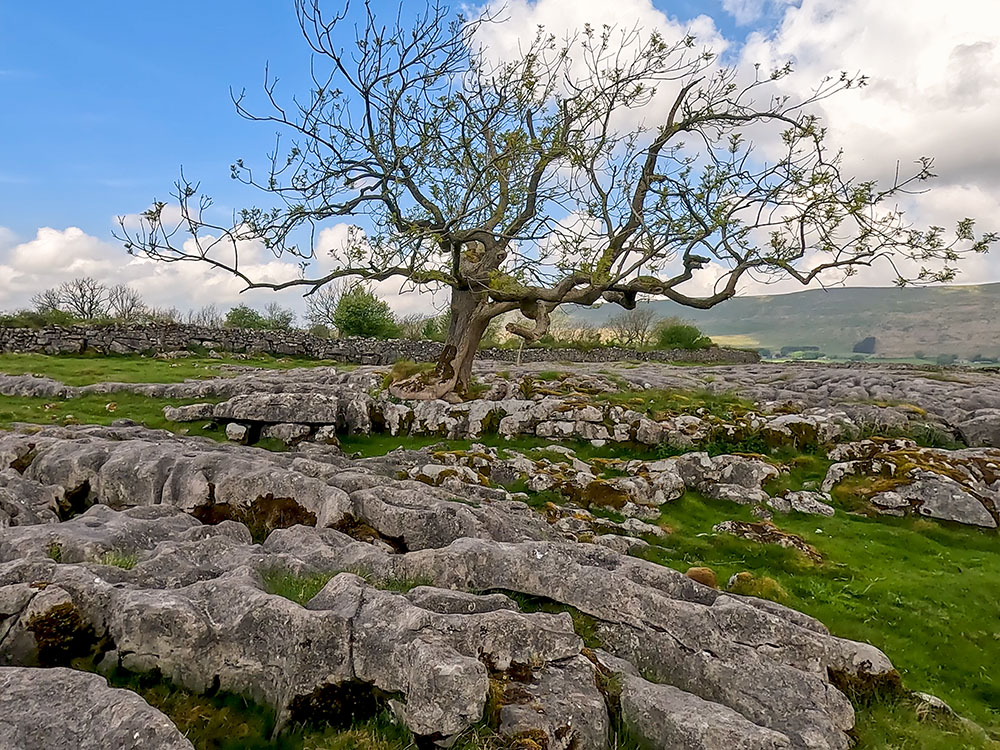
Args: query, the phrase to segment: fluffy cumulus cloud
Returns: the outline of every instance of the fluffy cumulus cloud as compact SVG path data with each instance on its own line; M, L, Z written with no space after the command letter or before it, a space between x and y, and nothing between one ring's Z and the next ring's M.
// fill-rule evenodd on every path
M1000 229L1000 150L997 139L997 125L1000 121L1000 4L989 0L963 0L945 4L904 0L803 0L800 6L788 8L779 26L772 33L752 33L740 55L743 64L762 63L765 68L793 60L796 72L782 84L802 95L826 75L860 71L870 79L867 87L835 96L819 105L832 144L843 148L848 171L867 179L891 180L897 163L904 174L922 156L933 157L938 178L929 184L930 191L901 203L916 225L940 224L947 227L966 215L979 219L980 229ZM1000 280L1000 257L996 254L968 260L959 281L972 283ZM888 282L891 273L885 268L875 268L856 277L851 284Z
M196 262L165 263L129 256L119 243L95 237L74 226L66 229L40 228L33 239L20 240L8 229L0 226L0 311L29 307L32 295L78 277L91 276L109 285L124 283L138 291L149 307L178 308L182 312L213 304L221 310L244 303L260 308L273 301L293 309L301 316L305 312L304 287L276 293L268 290L245 291L240 279ZM242 243L239 249L240 269L257 281L278 283L300 277L300 267L288 259L276 258L257 243ZM439 293L413 294L412 288L390 280L375 285L377 292L388 301L398 315L433 314L442 307L446 298ZM337 225L324 231L317 246L330 251L341 248L347 240L347 225ZM328 253L320 253L312 269L319 272L332 267Z
M137 290L148 304L155 307L176 307L182 311L211 304L224 308L245 301L255 304L264 304L273 298L262 292L241 296L242 285L234 277L211 271L206 265L194 263L160 263L128 256L120 244L95 237L75 227L65 229L41 228L33 239L19 241L7 230L0 227L0 309L10 310L27 306L33 294L77 277L90 276L108 284L125 283ZM244 260L247 269L260 279L277 281L295 277L296 267L267 257L253 246L245 248ZM299 300L291 295L283 295L280 300L283 304L301 307Z

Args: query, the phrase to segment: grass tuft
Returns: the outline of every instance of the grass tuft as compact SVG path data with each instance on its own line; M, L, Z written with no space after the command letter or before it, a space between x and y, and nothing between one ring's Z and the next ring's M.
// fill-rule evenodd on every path
M110 551L103 554L98 560L100 564L117 567L126 570L130 570L134 568L138 561L137 554L128 554L115 551Z

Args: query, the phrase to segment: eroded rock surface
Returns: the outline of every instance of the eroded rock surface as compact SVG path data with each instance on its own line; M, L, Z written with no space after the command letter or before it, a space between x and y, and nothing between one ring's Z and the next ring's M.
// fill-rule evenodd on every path
M893 515L913 513L932 518L988 528L997 528L1000 517L1000 449L973 448L953 451L921 447L912 441L903 439L889 440L873 439L836 446L828 455L836 462L832 465L823 484L823 490L830 491L849 478L856 478L861 493L878 512Z
M154 670L193 692L228 690L275 707L282 722L319 717L344 696L387 704L417 736L446 741L480 720L492 721L501 733L552 748L604 748L617 711L640 736L661 748L847 748L855 713L831 680L836 674L867 680L894 679L892 664L872 646L834 638L818 621L771 602L726 594L679 573L600 544L581 543L557 514L540 513L515 500L397 477L398 459L357 461L315 445L283 454L124 426L55 428L0 434L0 471L13 467L9 483L53 512L0 529L0 665L56 667L87 658L102 669ZM762 469L737 462L727 469L708 462L726 480L759 482ZM320 581L299 603L280 595L305 581ZM608 690L611 673L624 675L621 693ZM655 528L636 518L628 520L636 534ZM583 635L599 644L606 659L585 645Z
M141 697L127 690L110 688L102 676L63 668L41 669L0 666L0 748L8 750L104 750L111 748L126 750L193 750L193 746L162 713L148 705Z

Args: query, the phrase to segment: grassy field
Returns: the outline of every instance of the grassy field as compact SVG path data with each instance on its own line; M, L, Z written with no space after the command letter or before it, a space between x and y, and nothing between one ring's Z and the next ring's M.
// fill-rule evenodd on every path
M832 518L794 514L775 519L784 530L797 534L823 554L819 564L796 552L713 533L712 526L726 519L753 520L747 508L689 493L663 507L659 524L671 532L664 538L649 537L644 558L684 571L693 566L711 566L723 585L736 573L749 572L762 594L819 618L838 636L870 642L885 651L900 671L908 689L929 692L947 701L959 712L1000 738L1000 561L998 533L920 519L872 518L850 512L858 507L857 498L841 493L834 497L839 512ZM298 728L272 741L273 715L235 696L193 696L153 681L124 677L152 703L166 711L200 748L255 748L403 750L413 739L383 714L351 728ZM857 747L863 750L950 750L954 748L1000 748L958 723L928 714L903 698L885 697L858 705ZM47 424L85 423L106 424L123 416L147 425L222 439L221 431L205 431L199 423L180 426L163 420L162 406L190 401L154 399L123 392L63 400L4 397L0 401L0 427L19 421ZM175 361L118 357L45 357L30 355L0 355L0 372L39 372L73 384L102 381L165 382L222 374L223 360L188 359ZM472 442L376 435L343 437L344 451L366 456L380 455L398 447L416 448L439 444L453 450L467 450ZM685 410L709 395L646 393L611 394L609 400L654 414L664 410ZM829 462L815 455L780 455L794 469L767 488L772 492L798 488L823 478ZM326 581L291 581L276 574L273 591L303 602ZM584 458L652 457L614 443L599 449L580 443L566 443ZM488 435L479 442L542 456L550 440L526 438L510 442ZM461 748L490 748L499 744L480 728L459 743ZM721 416L741 412L745 403L713 396L708 406ZM306 361L259 360L237 364L270 367L302 366ZM553 499L549 492L535 504Z
M1000 631L1000 600L985 593L994 589L1000 576L996 533L918 519L873 519L840 510L833 518L792 514L777 521L782 529L796 534L819 550L825 560L817 565L797 551L749 542L732 536L712 533L712 526L727 519L754 520L747 508L690 494L665 506L659 523L673 532L664 539L646 538L652 544L641 557L684 571L693 566L711 566L722 582L745 570L759 579L771 578L779 585L762 589L774 599L818 618L837 636L869 642L885 651L902 675L907 688L937 695L962 714L1000 734ZM879 705L870 714L888 721L886 706ZM867 745L871 747L892 747L892 743ZM899 747L938 747L932 744Z
M127 418L154 429L167 429L180 434L203 434L191 425L168 422L163 415L163 407L207 402L213 399L174 399L154 398L126 392L117 392L108 394L95 394L69 399L52 399L28 397L0 397L0 428L9 427L14 421L48 425L87 424L108 425L116 419ZM214 431L216 435L225 436L219 431ZM205 435L212 436L209 432L205 431Z
M231 367L257 367L269 369L284 369L336 364L328 361L291 357L278 358L263 356L247 359L195 357L172 359L132 356L90 355L0 354L0 373L45 375L68 385L79 386L102 382L147 383L175 383L190 379L202 379L236 374Z

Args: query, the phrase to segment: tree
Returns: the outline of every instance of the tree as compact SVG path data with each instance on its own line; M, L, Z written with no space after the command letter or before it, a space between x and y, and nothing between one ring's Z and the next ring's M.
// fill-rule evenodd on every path
M108 291L107 287L92 277L81 277L64 283L59 287L58 292L61 306L68 312L80 319L87 321L105 317L108 313Z
M336 328L334 317L339 300L344 291L344 283L331 283L320 288L306 298L307 307L306 312L306 320L313 326L323 326L329 329Z
M189 310L187 314L187 324L192 325L210 328L220 328L223 324L223 318L214 304L210 304L202 307L197 310Z
M794 279L805 285L882 261L895 268L900 283L951 280L960 254L985 251L996 235L975 236L972 220L960 221L953 239L941 227L913 228L895 201L933 176L929 158L884 186L842 174L842 154L824 146L825 131L812 109L818 101L864 84L864 77L845 74L826 78L805 98L782 95L773 85L792 73L790 65L771 71L726 67L689 37L671 41L653 31L586 27L563 41L541 30L516 58L497 60L482 32L503 19L487 13L469 20L432 0L411 19L402 12L388 25L365 3L356 17L349 6L332 16L323 15L322 0L295 0L298 23L316 58L312 91L283 102L274 78L265 73L266 112L256 113L242 93L234 98L238 113L291 136L277 144L262 171L236 160L231 176L264 192L265 204L242 209L231 226L210 222L212 200L182 174L174 192L182 219L171 223L163 201L155 201L136 227L122 217L118 234L128 251L163 261L199 261L234 274L249 288L318 290L339 278L402 279L412 287L450 288L451 323L435 371L393 385L399 396L444 397L466 390L477 345L491 320L515 311L524 318L507 324L508 332L534 342L546 334L552 313L560 304L610 302L632 310L639 294L706 309L734 297L741 281ZM252 243L302 262L305 273L284 283L252 278L238 257ZM343 246L331 247L320 229L346 219L356 220ZM718 280L710 292L690 280L710 263ZM308 273L318 255L330 256L332 270Z
M274 302L270 302L265 308L263 316L264 326L269 329L274 330L291 330L295 320L295 314L293 310L285 308Z
M123 284L119 284L107 289L107 308L111 317L126 322L134 322L140 319L146 313L146 306L138 292Z
M146 310L142 318L146 323L161 324L176 324L180 322L181 318L181 313L175 306L168 308L150 308Z
M224 327L251 329L261 329L266 328L264 317L256 310L246 305L241 304L230 309L225 317L224 322Z
M62 302L62 297L58 288L49 288L33 296L31 302L33 310L41 315L47 315L61 310Z
M613 316L608 319L607 326L619 344L626 347L643 347L648 345L651 339L657 316L654 311L648 308L637 308L632 310L626 310Z
M377 338L388 338L397 334L398 328L391 310L386 302L380 299L364 285L357 285L340 296L334 316L334 324L342 336L359 336Z

